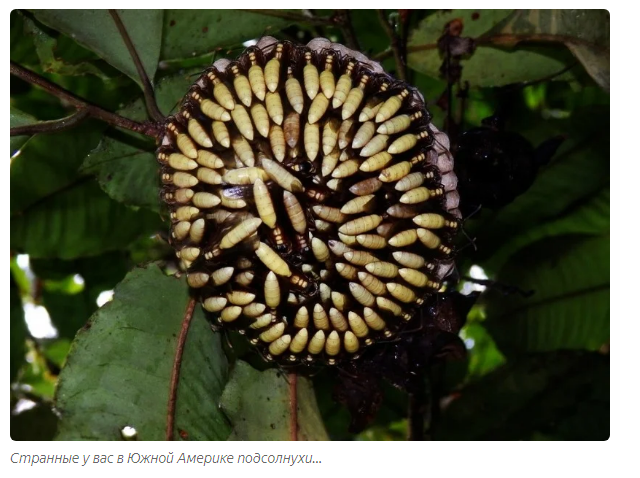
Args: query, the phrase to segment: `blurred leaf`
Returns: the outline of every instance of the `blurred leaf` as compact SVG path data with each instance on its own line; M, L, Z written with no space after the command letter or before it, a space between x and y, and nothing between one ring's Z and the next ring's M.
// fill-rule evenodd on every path
M26 349L25 344L27 327L24 318L24 311L19 288L11 273L10 284L10 382L14 381L17 373L25 360Z
M571 43L567 43L567 47L582 64L591 77L604 89L608 92L610 88L610 53L608 48L605 52L600 48L575 44Z
M42 302L46 308L54 325L58 331L60 337L73 338L78 330L83 326L98 307L96 301L101 292L112 289L126 274L129 268L130 261L126 254L119 252L114 252L99 256L71 261L36 259L31 260L31 267L37 277L43 281ZM57 286L69 279L73 280L74 274L78 274L85 280L81 292L62 290Z
M525 291L536 291L532 296L525 298L518 294L507 296L494 291L487 295L486 318L485 324L501 351L508 355L526 352L549 351L563 349L580 349L597 350L609 339L610 275L610 248L608 235L596 237L567 236L543 240L519 251L497 274L496 280L501 283L516 286Z
M51 371L46 356L41 353L39 344L36 346L32 341L28 341L27 363L22 367L19 376L19 385L28 387L29 395L42 399L45 402L51 402L53 398L57 379L57 375Z
M11 413L10 422L10 431L11 439L15 441L47 441L52 440L56 432L58 423L58 419L49 406L45 404L40 404L18 414Z
M72 188L79 180L78 169L87 153L97 144L101 136L104 126L94 121L88 121L71 130L55 133L34 135L21 150L20 155L11 162L10 175L10 210L12 216L23 213L31 206L47 200L59 193Z
M69 36L139 83L138 74L130 54L111 16L107 10L84 10L32 10L37 19L46 25ZM134 45L149 78L153 80L156 70L160 52L162 32L162 10L118 10L121 19Z
M435 438L439 440L524 440L539 436L545 436L561 440L606 440L609 436L609 358L595 353L571 352L558 352L523 357L511 362L463 389L459 397L444 411L442 419L437 428Z
M142 207L158 212L162 209L159 194L159 166L153 153L155 143L149 139L127 131L119 130L108 134L86 158L81 169L82 173L95 174L104 191L115 200L128 205ZM163 79L156 88L156 97L161 111L171 112L186 93L193 80L187 73ZM134 120L141 121L146 120L146 111L143 101L140 99L117 113Z
M222 395L220 406L232 424L232 433L229 440L290 440L290 413L289 386L286 375L274 369L269 369L262 372L257 371L243 361L237 361ZM311 381L304 377L298 377L298 439L303 440L327 440L328 438L318 410Z
M437 78L443 60L437 48L437 42L447 23L455 19L461 20L463 27L461 36L475 39L478 46L474 53L462 61L462 81L467 81L473 86L497 86L540 79L556 74L575 61L565 48L551 45L542 45L552 41L566 44L572 48L576 45L597 48L601 51L608 51L608 12L594 10L448 10L438 12L424 19L410 37L409 47L421 47L425 49L408 54L408 59L410 67ZM555 79L570 79L575 77L574 72L566 72ZM529 46L515 46L524 41ZM496 65L490 69L486 65ZM537 43L542 46L531 46Z
M165 435L169 384L182 319L189 301L189 291L184 279L166 276L154 265L133 270L116 288L114 300L99 310L75 339L65 367L60 376L55 405L62 415L58 440L119 440L122 427L129 426L136 428L138 440L163 440ZM186 340L181 366L175 424L175 437L196 440L225 440L229 433L229 427L217 404L227 378L227 361L222 351L220 336L213 333L198 304Z
M540 141L559 134L565 134L567 138L549 164L541 168L531 188L499 211L483 210L481 215L468 223L467 228L471 235L478 238L477 245L479 250L477 260L485 260L500 251L504 244L512 241L515 237L540 234L536 230L550 221L562 221L562 217L571 217L579 208L586 207L578 215L578 219L583 220L582 213L590 215L591 207L584 204L603 193L609 182L609 131L601 126L608 123L608 110L594 107L576 111L569 120L547 120L544 127L539 126L531 134L525 133L531 141ZM592 214L604 221L604 197L594 204ZM553 229L560 225L553 223L549 227Z
M71 259L96 255L125 247L141 235L151 234L161 226L157 215L143 211L134 211L110 199L90 177L75 183L75 185L31 206L20 214L12 216L10 224L10 243L12 248L36 258L52 258Z
M18 10L16 9L11 11L10 16L10 60L23 65L32 65L38 63L38 57L36 53L32 38L25 33L24 22L25 16Z
M11 105L10 108L10 128L33 124L39 122L36 118L23 112ZM20 136L10 136L10 156L14 155L24 143L31 137L27 135L22 135Z
M214 51L218 48L223 48L238 45L245 41L268 35L274 35L277 31L294 22L272 16L236 10L166 10L164 14L164 26L161 59L168 60L191 57Z
M497 270L517 251L539 240L546 238L572 234L595 235L608 234L610 226L610 191L607 187L593 197L588 199L585 203L577 205L556 219L545 222L520 234L509 237L495 255L491 257L489 262L491 270Z
M477 378L487 374L505 363L506 359L497 347L493 339L482 324L477 322L470 322L463 327L460 335L464 339L467 346L469 360L467 378ZM470 346L469 340L473 341Z

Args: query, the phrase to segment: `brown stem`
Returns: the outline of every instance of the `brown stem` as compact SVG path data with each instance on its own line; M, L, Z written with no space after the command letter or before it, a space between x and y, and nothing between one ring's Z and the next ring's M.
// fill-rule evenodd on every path
M81 108L71 115L57 120L45 121L34 124L14 127L10 129L10 136L31 135L39 133L54 132L64 131L73 127L80 123L89 116L89 111L85 108Z
M128 50L135 65L142 84L146 107L149 114L152 119L158 122L164 121L165 117L159 109L156 102L152 85L134 45L116 9L110 9L109 12Z
M167 441L173 440L173 434L175 418L175 413L177 398L177 392L183 353L190 324L193 316L196 300L191 297L184 314L180 334L178 338L170 382L169 397L167 411L167 423L165 437Z
M155 138L160 134L160 125L152 122L139 123L103 109L77 96L65 89L53 83L34 72L26 69L16 63L11 62L10 69L11 74L29 83L40 87L49 93L55 96L79 110L86 109L88 116L101 120L111 125L126 129Z
M333 16L335 24L339 26L345 39L346 46L354 50L360 51L359 43L352 24L349 10L336 10L336 14Z
M390 40L390 45L395 59L398 79L405 80L407 79L406 65L402 57L402 54L400 50L400 41L392 26L387 19L384 10L377 10L378 17L382 26Z
M297 373L289 373L289 386L290 408L290 441L298 441L298 416L297 393Z

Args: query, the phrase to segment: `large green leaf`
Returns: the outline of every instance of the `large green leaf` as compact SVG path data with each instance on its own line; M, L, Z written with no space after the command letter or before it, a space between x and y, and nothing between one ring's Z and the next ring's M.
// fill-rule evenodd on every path
M607 90L609 89L610 56L609 51L610 17L608 10L584 10L558 9L556 10L519 10L502 25L489 32L487 36L495 34L502 36L504 40L510 42L510 37L517 41L520 36L533 37L537 35L546 40L551 39L564 43L598 84Z
M20 214L13 215L10 222L10 240L11 248L38 258L51 258L72 259L97 255L105 252L123 248L144 234L152 235L161 225L157 215L150 212L132 210L110 199L89 176L69 188L31 206Z
M86 158L80 170L84 173L95 174L103 190L112 198L127 205L143 207L155 211L160 211L158 164L153 153L155 146L153 142L134 133L118 130L118 132L110 132ZM156 89L156 99L161 110L170 114L185 94L193 80L189 74L180 74L162 80ZM134 120L143 121L146 117L144 102L140 99L117 113Z
M535 293L526 299L517 293L507 297L497 291L487 295L487 315L486 326L501 350L508 355L525 352L549 351L563 349L580 349L597 350L609 339L610 275L610 253L609 236L592 237L578 236L567 236L542 240L520 251L509 259L508 263L497 273L496 280L501 283L516 286L526 291L531 290Z
M185 280L167 276L154 264L131 272L115 290L114 300L96 312L89 323L76 337L66 365L60 376L55 405L61 414L60 432L57 438L61 440L121 440L120 430L126 426L135 427L138 440L161 440L165 438L170 381L181 323L189 300L189 292ZM180 371L174 433L176 438L196 440L225 440L231 430L217 404L227 379L227 360L223 352L219 335L213 333L198 304L186 340Z
M609 22L603 11L556 10L447 10L438 12L424 19L410 37L409 50L414 49L407 59L412 68L432 76L439 76L439 70L443 60L437 48L438 38L443 34L445 25L455 19L460 21L463 28L461 36L476 39L478 47L471 56L462 61L462 80L467 81L473 86L498 86L543 78L559 72L574 61L568 49L548 45L549 41L566 44L570 48L597 48L606 53L608 49ZM558 77L566 80L575 76L570 71ZM526 42L527 46L515 46L521 42ZM547 46L530 46L537 43Z
M291 414L287 376L280 371L272 369L259 372L243 361L237 361L221 399L221 408L228 417L232 425L230 440L289 440L291 436L290 422ZM327 434L319 414L311 380L299 376L297 387L298 413L298 440L328 440Z
M140 81L135 65L127 48L111 16L107 10L80 9L82 10L32 10L36 18L48 26L69 36L139 83ZM134 45L149 78L153 80L157 66L160 52L162 33L162 10L117 10Z
M18 286L11 273L10 284L10 376L10 381L13 382L19 369L25 360L26 349L25 345L26 335L26 324L24 320L24 313L23 306Z
M227 47L266 35L272 35L293 22L263 14L245 12L238 10L166 10L164 16L164 27L161 58L167 60L191 57L214 51L219 47Z
M509 363L460 391L459 396L445 411L436 429L435 438L439 440L523 440L535 438L565 440L607 440L609 436L609 358L595 353L569 352L559 352L523 357Z

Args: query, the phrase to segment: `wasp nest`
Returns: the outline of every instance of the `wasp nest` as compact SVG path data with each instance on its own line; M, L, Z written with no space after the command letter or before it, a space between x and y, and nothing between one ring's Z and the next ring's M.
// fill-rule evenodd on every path
M203 74L187 93L179 113L169 119L156 157L162 166L163 198L171 212L171 242L187 273L187 282L198 294L214 322L243 332L267 359L288 363L324 361L330 364L355 358L363 348L392 336L402 329L426 300L435 295L452 266L452 239L458 225L458 197L448 139L432 125L422 95L413 87L386 74L378 64L341 45L317 38L304 47L265 37L235 61L219 60Z

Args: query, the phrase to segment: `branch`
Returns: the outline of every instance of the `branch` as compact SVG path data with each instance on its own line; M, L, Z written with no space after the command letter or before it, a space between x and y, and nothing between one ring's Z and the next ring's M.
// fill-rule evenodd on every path
M384 10L377 10L378 17L382 26L390 40L390 47L393 53L396 63L397 75L400 80L406 80L407 77L406 64L403 59L400 49L400 41L392 26L386 18Z
M193 316L196 300L191 297L184 314L180 334L178 338L170 382L169 399L167 409L167 423L165 435L167 441L173 440L173 434L175 418L175 413L177 398L177 392L179 381L180 371L183 353L186 340L190 324Z
M71 105L78 110L87 110L87 116L101 120L111 125L126 129L155 138L160 134L160 125L152 122L139 123L103 109L75 95L69 91L51 82L35 72L28 70L14 62L10 63L10 73L15 76L29 83L40 87L49 93L63 101Z
M110 9L109 11L130 54L135 65L142 84L147 110L151 118L157 122L163 122L165 117L159 109L156 102L152 85L148 77L140 58L126 29L118 13L115 9Z
M290 414L291 412L290 421L290 441L298 441L298 417L297 394L297 373L290 373L289 376Z
M81 108L71 115L57 120L45 121L34 124L14 127L10 129L10 136L31 135L40 133L55 132L63 131L72 128L89 116L89 111L85 108Z
M486 45L490 44L499 45L513 46L523 42L560 43L571 43L586 46L606 54L609 50L605 47L577 38L559 35L541 34L525 34L521 35L509 34L497 34L489 37L480 37L475 39L476 45ZM407 53L412 53L422 51L426 51L439 48L435 42L434 44L424 44L408 46L406 49ZM393 50L390 47L372 58L378 61L383 60L393 55Z
M336 10L336 13L333 17L334 24L340 27L341 30L345 39L346 46L354 50L360 51L360 49L356 34L352 24L349 10Z

